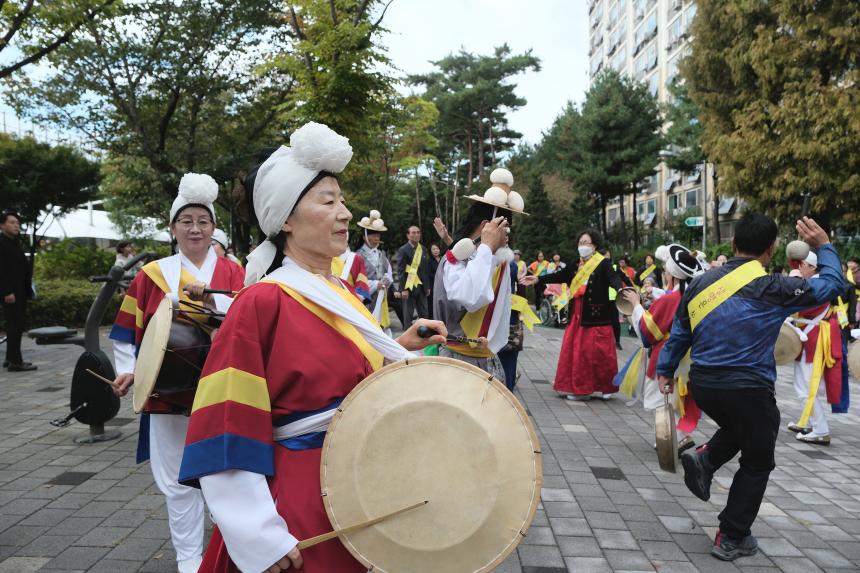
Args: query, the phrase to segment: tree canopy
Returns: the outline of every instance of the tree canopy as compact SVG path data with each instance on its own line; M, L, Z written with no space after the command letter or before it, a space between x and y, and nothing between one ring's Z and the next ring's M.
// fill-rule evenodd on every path
M41 224L40 215L47 210L57 214L64 213L97 196L99 178L99 165L84 156L77 149L62 145L54 147L38 142L33 137L16 138L0 132L0 204L7 208L15 208L32 230L37 232Z
M700 0L692 31L694 36L693 51L680 68L688 84L691 98L701 110L702 145L709 159L717 165L722 193L744 197L753 208L762 209L789 220L799 214L803 192L811 192L814 212L831 217L834 223L860 222L860 118L857 105L860 98L860 3L827 1L737 2L726 0Z

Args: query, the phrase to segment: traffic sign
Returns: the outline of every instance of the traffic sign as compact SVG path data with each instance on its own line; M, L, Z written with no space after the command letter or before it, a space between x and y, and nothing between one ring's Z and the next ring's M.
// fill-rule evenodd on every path
M702 227L704 223L704 217L688 217L685 221L685 225L689 227Z

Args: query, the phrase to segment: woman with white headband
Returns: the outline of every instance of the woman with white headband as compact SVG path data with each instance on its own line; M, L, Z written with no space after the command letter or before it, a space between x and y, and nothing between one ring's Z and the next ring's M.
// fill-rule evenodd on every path
M170 210L170 230L176 241L177 253L145 265L130 284L110 334L113 340L117 377L114 383L114 392L121 396L125 395L133 383L137 351L149 322L165 295L171 294L181 300L206 300L207 305L223 311L229 306L230 298L220 294L203 295L203 289L238 290L242 288L242 269L227 259L216 255L210 244L215 227L215 213L213 205L218 193L218 185L212 177L203 174L187 173L180 181L178 195ZM198 490L178 484L179 471L194 393L193 389L186 392L172 395L169 403L153 396L146 402L141 420L137 459L139 464L149 459L155 482L166 498L171 536L181 573L196 572L201 561L203 545L203 527L204 503ZM183 318L193 320L201 316L182 314Z
M298 551L297 541L332 530L319 490L321 451L327 425L342 400L354 387L386 361L396 361L412 355L408 350L443 341L447 332L440 322L420 320L396 341L389 339L346 282L332 275L331 260L347 248L347 228L351 217L335 175L345 168L353 153L347 139L321 124L309 123L292 134L289 147L281 147L248 176L245 187L253 190L253 203L260 226L269 238L249 256L246 282L259 280L236 297L213 345L202 374L190 422L180 476L182 483L199 484L217 525L199 571L280 571L298 567L309 573L359 573L367 570L336 540ZM417 328L424 324L440 334L427 339L418 338Z

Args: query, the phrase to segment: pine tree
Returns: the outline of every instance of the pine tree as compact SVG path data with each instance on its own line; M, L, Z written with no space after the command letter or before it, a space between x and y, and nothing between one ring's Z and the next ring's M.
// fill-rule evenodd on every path
M518 224L513 229L515 246L523 252L522 259L528 263L534 259L538 250L546 250L556 249L561 238L553 214L553 206L545 190L541 176L537 175L532 178L529 185L529 190L526 200L526 211L530 215L520 217Z
M693 28L693 51L680 66L694 102L700 107L703 130L702 145L710 161L717 165L722 192L744 197L752 208L764 210L789 221L800 214L802 192L811 192L813 212L831 217L834 223L860 223L860 119L857 102L860 98L860 68L857 64L860 51L860 6L859 2L807 1L740 2L728 0L700 0Z

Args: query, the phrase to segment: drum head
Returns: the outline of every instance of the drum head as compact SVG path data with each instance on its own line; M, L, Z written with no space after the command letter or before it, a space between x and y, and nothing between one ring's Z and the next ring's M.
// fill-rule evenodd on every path
M164 359L164 354L169 340L173 315L173 304L169 296L165 296L148 323L140 347L135 366L133 392L133 408L135 413L140 413L143 409L153 390Z
M664 398L664 404L657 408L655 412L655 430L658 460L661 469L668 472L675 473L678 457L678 449L674 411L667 398Z
M617 294L615 301L616 306L619 313L625 316L629 316L633 314L633 310L635 309L635 305L632 304L623 297L623 293L626 291L631 291L636 292L636 289L629 287L623 287Z
M774 351L774 357L777 365L783 365L788 364L795 360L802 350L802 343L799 336L793 327L787 324L782 324Z
M326 510L334 529L342 529L426 500L430 503L340 538L352 555L374 572L482 572L492 570L511 553L526 534L539 503L542 475L539 441L523 407L500 382L474 366L448 358L427 357L391 364L368 377L347 396L328 429L322 453L321 482Z
M860 380L860 341L856 341L849 344L848 351L848 366L850 372L855 379Z

